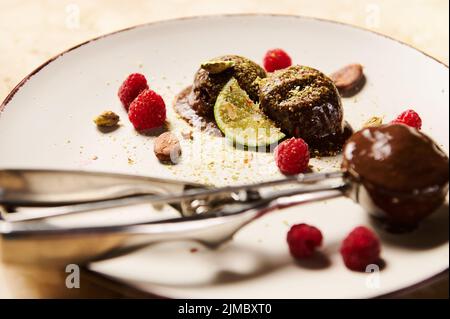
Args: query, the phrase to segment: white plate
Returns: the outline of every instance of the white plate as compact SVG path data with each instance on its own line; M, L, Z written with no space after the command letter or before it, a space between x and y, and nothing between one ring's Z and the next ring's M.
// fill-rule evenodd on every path
M218 16L173 20L136 27L93 40L54 59L25 79L2 105L5 109L0 117L0 167L72 168L132 173L220 184L240 183L279 177L271 154L235 151L221 139L215 139L196 132L194 142L183 141L183 162L169 168L158 163L152 152L152 137L139 135L132 128L116 95L118 86L129 73L140 72L147 75L151 87L163 96L169 109L169 120L174 131L178 133L187 126L172 113L171 103L175 94L190 83L199 63L214 56L230 53L243 55L260 62L267 48L281 47L291 54L294 62L315 67L329 73L352 61L365 65L368 85L356 97L343 100L346 118L357 130L371 115L384 116L387 121L406 108L414 108L422 115L424 123L423 131L429 134L448 152L449 113L448 104L448 68L410 47L382 36L345 25L312 19L288 16L243 15L239 16ZM377 275L352 272L345 268L338 251L341 240L355 225L371 225L362 209L349 200L343 198L289 209L264 217L239 232L231 243L216 251L188 242L158 244L126 256L89 265L91 270L140 289L167 297L256 298L372 297L386 294L415 285L448 269L448 204L412 234L392 236L377 230L383 239L383 256L387 266ZM288 253L285 238L289 225L301 222L312 223L323 231L325 239L322 251L324 257L300 264L293 262ZM92 122L92 117L106 109L111 109L122 117L122 127L108 135L98 132ZM130 210L115 211L111 218L146 219L149 213L143 206ZM327 158L313 161L315 168L336 169L340 159ZM203 151L193 150L196 143Z

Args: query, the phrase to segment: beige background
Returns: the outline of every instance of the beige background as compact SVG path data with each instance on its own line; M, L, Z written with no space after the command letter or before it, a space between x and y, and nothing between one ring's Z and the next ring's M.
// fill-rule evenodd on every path
M79 0L0 0L0 102L4 99L8 93L18 82L35 68L51 57L62 51L90 38L136 24L185 16L228 13L268 13L295 14L323 18L348 23L380 32L405 42L429 54L447 64L449 59L449 2L445 0L201 0L103 0L97 1ZM81 290L69 290L64 287L64 272L50 274L48 270L40 270L14 267L0 264L0 297L65 297L69 296L96 297L121 296L100 288L94 284L83 284ZM448 297L448 278L433 287L414 293L413 297Z

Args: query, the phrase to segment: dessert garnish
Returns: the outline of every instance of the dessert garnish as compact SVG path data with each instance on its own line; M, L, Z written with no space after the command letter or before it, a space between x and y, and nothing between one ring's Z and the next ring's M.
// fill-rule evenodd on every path
M365 83L365 78L362 65L358 64L351 64L344 67L329 76L333 80L340 93L343 97L349 97L354 95L361 90Z
M158 127L161 127L164 123L166 119L166 109L164 101L161 96L152 90L146 89L139 94L132 102L130 105L128 112L129 119L137 131L142 131L147 130Z
M236 63L233 61L213 60L211 60L201 64L201 68L207 71L211 74L217 74L222 72L228 69L233 67Z
M383 123L383 119L382 117L374 116L372 117L366 121L363 125L364 128L371 127L377 127L382 125Z
M410 109L403 112L395 119L390 123L395 124L402 124L410 126L420 130L422 126L422 121L418 113L413 110Z
M263 62L264 67L267 72L274 72L274 71L286 68L292 65L292 62L290 57L284 50L280 49L272 49L267 51L264 57Z
M128 76L125 80L120 87L118 91L118 96L124 108L128 111L130 105L135 98L143 91L149 88L145 76L141 74L137 73L133 73Z
M308 165L310 157L308 145L300 138L292 138L282 142L281 144L276 147L274 154L276 164L282 173L288 175L303 173L308 169Z
M275 124L260 111L257 105L253 102L245 91L241 89L236 79L231 78L222 90L217 98L214 109L215 120L218 126L225 136L235 143L246 146L251 147L267 146L275 143L286 136L274 125Z
M380 263L380 259L381 247L380 242L376 234L369 229L363 226L360 226L351 231L343 241L340 250L345 265L348 268L355 271L366 271L367 266Z
M418 130L403 124L393 124L362 129L354 134L348 141L343 152L342 170L347 174L349 179L364 186L359 195L359 201L367 201L364 206L373 208L373 215L383 221L394 231L401 231L413 228L423 219L429 215L442 205L448 192L449 168L448 157L433 140Z
M181 147L178 139L175 135L170 132L164 132L155 139L154 144L154 151L155 155L160 161L165 162L169 162L175 164L178 162L181 155Z
M312 257L316 249L322 245L323 237L321 231L315 227L307 224L298 224L292 226L287 234L287 241L291 255L297 259L302 259Z
M105 111L101 113L101 114L94 118L94 123L99 127L112 127L117 126L120 119L118 115L115 113L111 111Z

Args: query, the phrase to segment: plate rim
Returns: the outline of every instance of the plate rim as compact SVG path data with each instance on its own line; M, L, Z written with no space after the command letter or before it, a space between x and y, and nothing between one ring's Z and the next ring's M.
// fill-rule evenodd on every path
M223 14L197 15L158 20L134 25L121 29L103 34L89 39L60 52L38 66L15 85L15 87L9 92L0 105L0 116L7 106L13 99L16 93L24 86L26 82L43 69L50 64L68 53L88 44L107 37L132 30L149 26L188 20L211 19L219 18L248 17L266 17L289 18L304 20L309 20L329 23L363 31L382 37L407 47L442 65L444 67L448 69L449 67L446 63L419 49L412 45L380 32L363 27L339 21L322 18L300 15L289 14L257 13L233 13L229 14ZM409 286L398 289L388 293L375 296L374 298L392 298L399 297L425 287L443 279L449 276L449 267L427 278ZM89 269L88 271L108 280L113 281L117 283L117 281L102 274ZM120 282L121 286L127 284Z

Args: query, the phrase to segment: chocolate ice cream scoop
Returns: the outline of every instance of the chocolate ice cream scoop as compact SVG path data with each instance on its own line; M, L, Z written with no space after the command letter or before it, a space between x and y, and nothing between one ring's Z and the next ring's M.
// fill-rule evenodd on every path
M403 125L386 125L382 126L366 128L355 133L346 143L343 154L342 168L358 190L352 194L356 196L355 200L365 206L377 217L387 221L389 225L395 228L404 228L413 227L443 204L448 191L449 171L448 157L434 141L416 129Z

